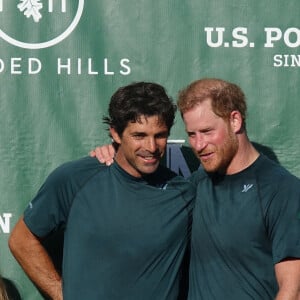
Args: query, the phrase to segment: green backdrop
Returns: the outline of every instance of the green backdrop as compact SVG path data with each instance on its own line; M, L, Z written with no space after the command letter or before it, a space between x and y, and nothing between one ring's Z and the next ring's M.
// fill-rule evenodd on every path
M300 107L299 71L300 67L300 0L281 1L235 0L228 1L180 0L149 1L111 0L37 0L34 9L30 10L29 1L0 0L0 169L0 270L3 276L13 280L25 300L42 299L10 254L7 245L9 233L26 206L51 170L63 162L87 155L89 151L97 145L109 142L105 129L101 122L111 95L119 86L141 80L157 82L165 86L170 95L176 100L177 91L192 81L202 77L217 77L238 83L246 93L249 107L247 127L250 139L274 154L281 164L294 174L300 177L300 136L298 130ZM179 114L170 139L187 139ZM179 149L170 145L170 153L180 157ZM172 166L172 158L168 157L169 165ZM186 166L183 161L182 168L184 174Z

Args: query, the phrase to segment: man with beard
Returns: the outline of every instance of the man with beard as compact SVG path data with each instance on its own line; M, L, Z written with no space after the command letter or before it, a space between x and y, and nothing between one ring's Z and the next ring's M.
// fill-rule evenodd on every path
M246 128L246 105L244 93L237 85L218 79L202 79L194 82L179 93L178 106L184 121L190 144L202 166L191 178L197 185L197 196L193 216L189 286L189 300L229 299L234 300L259 299L300 300L300 181L286 170L257 151L248 139Z
M174 121L176 108L162 86L152 83L139 82L118 89L111 99L109 107L109 116L103 119L109 127L110 134L118 146L114 164L109 167L99 164L95 158L88 157L64 164L51 173L12 231L9 241L11 251L31 279L51 300L100 300L139 300L172 300L185 299L181 289L185 258L190 236L191 215L195 191L191 183L160 165L160 160L165 151L168 136ZM61 228L65 227L62 276L56 270L53 262L43 246L42 239Z
M193 216L188 300L247 300L253 299L300 300L300 180L279 165L258 152L249 140L246 129L246 103L243 91L235 84L218 79L209 78L195 81L179 93L178 106L184 121L190 144L202 166L190 178L197 186L197 193ZM96 154L103 160L111 161L112 148L97 149Z

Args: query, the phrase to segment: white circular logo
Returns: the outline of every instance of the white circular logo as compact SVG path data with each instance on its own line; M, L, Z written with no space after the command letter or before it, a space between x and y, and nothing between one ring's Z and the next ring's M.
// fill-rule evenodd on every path
M21 48L30 49L39 49L46 48L50 47L59 43L69 36L78 24L82 15L84 7L84 0L79 0L77 11L75 16L73 20L67 29L62 33L56 37L48 41L39 43L28 43L20 41L11 37L4 32L0 28L0 37L7 42L13 45ZM39 0L35 0L35 8L31 2L31 1L22 0L18 6L19 10L22 11L27 18L32 17L36 23L41 17L39 10L43 7L42 3L39 3ZM0 9L1 7L2 0L0 0Z

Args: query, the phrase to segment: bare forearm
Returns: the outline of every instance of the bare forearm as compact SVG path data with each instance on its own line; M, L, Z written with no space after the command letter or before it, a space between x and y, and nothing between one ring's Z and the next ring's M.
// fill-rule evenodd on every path
M17 260L20 264L28 276L36 285L40 289L49 297L54 300L58 300L62 299L62 292L61 277L56 270L51 260L47 254L44 249L38 249L39 247L35 246L32 250L28 249L19 250L23 252L22 254L15 252L13 253ZM25 256L31 256L30 261Z
M275 299L276 300L300 300L300 291L297 289L298 290L294 290L280 289Z
M27 228L22 219L20 220L14 229L9 240L9 246L12 253L30 279L35 283L37 287L53 300L62 300L62 287L61 278L48 254L40 242Z
M292 258L283 261L275 265L275 271L279 287L279 290L275 300L300 300L300 259Z

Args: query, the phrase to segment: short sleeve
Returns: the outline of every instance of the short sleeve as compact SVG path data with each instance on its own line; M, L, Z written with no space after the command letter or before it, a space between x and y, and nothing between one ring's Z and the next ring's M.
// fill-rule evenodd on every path
M289 257L300 258L300 180L292 175L288 174L288 176L284 176L276 183L276 189L274 193L271 192L271 199L268 205L266 217L266 224L268 233L272 243L273 260L275 264Z
M33 199L28 205L24 212L24 221L30 230L36 235L42 238L66 224L71 206L74 198L83 185L98 171L101 166L96 159L87 157L82 159L64 164L59 167L52 172L45 181Z

